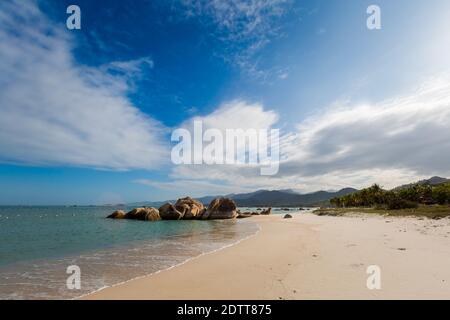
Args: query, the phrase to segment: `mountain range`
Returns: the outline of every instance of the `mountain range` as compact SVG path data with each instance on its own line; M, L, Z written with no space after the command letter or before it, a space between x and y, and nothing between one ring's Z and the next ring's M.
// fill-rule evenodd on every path
M356 188L345 188L338 191L319 191L311 193L302 194L290 189L276 190L259 190L255 192L201 197L196 199L207 205L215 198L220 197L225 197L233 199L239 207L291 207L324 206L329 205L329 200L333 198L343 196L358 191ZM450 179L434 176L429 179L421 180L413 183L400 186L393 189L396 190L409 187L417 184L422 185L436 185L444 183L450 183ZM167 202L175 203L177 200L167 200L169 201L147 202L139 202L127 204L129 206L147 206L158 207Z
M416 185L428 185L433 186L445 183L449 183L450 181L450 179L435 176L428 179L418 181L414 183L408 184L403 185L395 188L392 190L399 190L403 189Z
M207 205L215 198L220 197L225 197L233 199L239 207L290 207L315 206L325 204L331 199L338 196L342 196L357 191L357 189L351 188L345 188L335 192L321 191L305 194L301 194L289 189L285 190L259 190L254 192L248 193L233 194L213 196L207 196L195 199ZM167 200L169 201L155 202L142 202L126 204L130 206L150 206L157 207L167 202L175 203L177 200Z

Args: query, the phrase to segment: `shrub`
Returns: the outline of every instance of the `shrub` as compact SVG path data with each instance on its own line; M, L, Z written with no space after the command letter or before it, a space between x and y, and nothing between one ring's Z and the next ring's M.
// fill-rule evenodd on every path
M433 188L432 193L432 199L436 202L442 205L447 203L450 202L450 184L443 184L437 186Z
M387 209L390 210L409 209L413 209L418 208L418 204L419 203L408 200L403 199L399 197L393 197L388 201L387 205Z

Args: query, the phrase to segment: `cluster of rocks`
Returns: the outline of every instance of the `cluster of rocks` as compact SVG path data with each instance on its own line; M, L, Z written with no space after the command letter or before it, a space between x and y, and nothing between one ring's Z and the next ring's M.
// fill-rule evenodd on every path
M121 210L114 212L106 218L117 219L126 219L150 221L167 220L204 220L223 219L246 218L255 215L266 215L271 214L271 208L258 212L247 212L241 213L237 208L236 204L232 199L226 198L217 198L211 201L211 202L207 208L200 202L189 197L176 200L178 201L174 204L170 203L163 204L159 209L153 208L136 208L127 213Z
M263 211L249 212L242 212L244 213L239 212L240 215L245 216L262 215L270 215L271 213L272 208L265 209L263 210L258 208L257 210L261 210Z

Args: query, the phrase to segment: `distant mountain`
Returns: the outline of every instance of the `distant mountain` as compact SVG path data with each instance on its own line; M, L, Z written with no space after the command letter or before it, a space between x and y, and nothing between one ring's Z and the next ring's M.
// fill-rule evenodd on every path
M320 191L307 194L300 194L292 190L259 190L251 193L233 194L229 194L224 196L232 199L241 207L295 207L321 205L325 205L329 203L329 200L335 197L342 196L355 192L358 189L350 188L346 188L336 192ZM168 200L170 201L154 202L139 202L127 205L131 206L149 206L158 207L167 202L173 203L177 200ZM195 198L206 205L210 203L213 199L222 196L207 196L205 197Z
M300 194L296 191L291 189L285 189L281 190L277 190L279 191L287 193L296 194Z
M126 207L131 207L135 208L140 207L151 207L158 208L167 202L173 202L172 200L170 201L144 201L129 203L126 204Z
M336 192L320 191L307 194L301 194L294 192L291 190L285 190L263 191L244 199L239 199L233 198L239 206L253 207L258 206L265 207L269 206L274 207L284 206L288 207L297 206L309 206L326 204L331 199L338 196L342 196L357 191L356 189L350 188L346 188Z
M450 179L435 176L428 179L418 181L414 183L408 184L403 185L395 188L392 190L399 190L410 187L416 185L428 185L432 186L450 182Z
M251 198L256 196L262 193L267 192L269 191L267 190L257 190L257 191L249 193L233 194L229 194L224 196L230 198L236 201L237 200L243 200Z
M420 184L435 185L437 185L450 182L450 179L440 177L436 176L435 176L431 178L426 180L422 180L416 183Z

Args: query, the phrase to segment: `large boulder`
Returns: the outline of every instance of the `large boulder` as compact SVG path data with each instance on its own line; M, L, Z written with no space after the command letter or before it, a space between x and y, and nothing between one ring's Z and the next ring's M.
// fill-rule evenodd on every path
M175 204L175 209L183 214L183 219L198 219L203 213L204 209L204 205L200 202L196 200L189 197L185 197L187 198L182 198L177 200Z
M170 203L165 204L159 208L159 212L160 216L163 220L179 220L183 218L184 216L184 211L179 211L175 206Z
M236 203L232 200L228 198L217 198L212 200L208 207L206 211L202 216L202 219L232 219L237 217L238 215Z
M266 209L260 212L261 215L270 215L271 213L272 208L267 208L269 209Z
M137 208L132 210L125 215L125 219L137 220L148 221L156 221L161 220L161 218L157 209L153 208Z
M125 213L125 212L121 210L116 210L118 211L114 211L111 215L107 216L107 218L114 219L124 219L126 214Z

